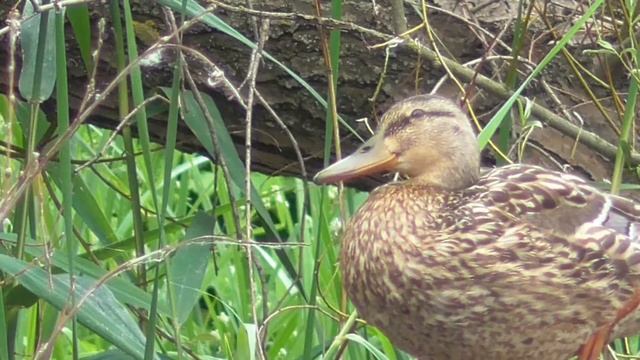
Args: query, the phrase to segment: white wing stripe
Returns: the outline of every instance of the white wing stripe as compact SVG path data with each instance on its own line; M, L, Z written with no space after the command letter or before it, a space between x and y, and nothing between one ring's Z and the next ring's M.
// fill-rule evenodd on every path
M592 222L598 225L603 225L608 218L610 209L611 209L612 203L611 199L607 196L604 196L605 201L600 212L597 217Z

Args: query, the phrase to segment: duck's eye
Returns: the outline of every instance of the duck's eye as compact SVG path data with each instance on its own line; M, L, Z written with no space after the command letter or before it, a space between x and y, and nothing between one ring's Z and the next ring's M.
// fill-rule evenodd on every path
M417 119L418 118L422 118L426 116L426 112L424 110L420 109L414 109L411 114L411 118Z

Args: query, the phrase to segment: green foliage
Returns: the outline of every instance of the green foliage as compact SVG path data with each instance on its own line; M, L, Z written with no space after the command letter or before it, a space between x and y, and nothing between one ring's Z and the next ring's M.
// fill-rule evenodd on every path
M64 311L61 316L65 317L68 312L76 312L81 323L89 329L102 336L108 341L130 355L137 357L142 355L144 339L141 332L132 316L123 305L113 295L107 287L97 286L96 280L82 276L75 278L72 291L67 274L51 274L42 269L16 259L10 256L0 254L0 269L16 278L20 284L44 301L51 304L60 311ZM75 309L67 309L69 297L73 292L81 305Z

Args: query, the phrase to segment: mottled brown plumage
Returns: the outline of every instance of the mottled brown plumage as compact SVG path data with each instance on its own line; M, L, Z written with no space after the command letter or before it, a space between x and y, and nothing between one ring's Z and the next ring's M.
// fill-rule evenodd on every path
M399 171L408 175L410 179L377 188L350 222L343 237L341 265L347 292L363 318L383 331L397 346L422 359L567 359L574 355L583 360L595 360L608 340L640 332L640 315L636 309L640 300L640 242L636 230L640 220L640 206L632 201L600 192L578 177L529 165L512 165L495 169L480 176L477 144L466 115L451 101L437 96L421 95L398 103L385 114L375 135L354 154L319 173L316 179L320 182L338 181L381 171Z

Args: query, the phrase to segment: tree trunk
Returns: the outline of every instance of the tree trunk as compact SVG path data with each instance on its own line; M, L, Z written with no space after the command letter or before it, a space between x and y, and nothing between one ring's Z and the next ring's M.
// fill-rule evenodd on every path
M228 0L212 12L250 39L255 39L254 21L271 21L265 50L297 74L326 99L328 72L322 52L322 36L327 40L330 29L340 29L340 59L336 94L338 113L363 138L368 137L366 122L356 120L367 116L370 127L375 127L377 117L393 102L412 94L429 92L446 73L444 68L404 46L375 46L385 42L383 37L348 26L315 19L315 2L310 0L253 0L254 11L246 9L246 1ZM309 177L322 168L327 110L298 82L270 60L263 59L257 77L256 87L296 139ZM482 33L479 26L497 34L516 12L518 1L490 2L489 6L470 8L466 2L441 0L430 3L428 20L434 31L441 54L462 63L482 58L494 41L493 37ZM526 161L554 167L558 164L569 164L597 181L610 175L611 159L580 143L572 156L574 138L551 127L533 130L525 156ZM301 176L302 171L289 137L263 105L255 104L252 167L264 173ZM183 44L205 55L236 88L243 84L251 59L251 49L226 34L198 23L184 34ZM194 56L187 55L188 65L202 91L211 96L220 110L242 157L244 153L245 111L220 82L212 85L212 68ZM373 0L344 1L342 20L387 35L393 34L391 1ZM135 6L134 17L138 25L139 44L151 45L158 37L169 34L169 27L160 5L152 1L140 1ZM565 107L577 104L587 96L570 73L565 61L559 57L542 79L563 90L557 96ZM86 91L87 75L69 29L69 67L73 105L76 110ZM167 49L158 62L143 65L145 87L150 91L162 86L170 86L174 53ZM593 131L612 144L616 139L615 133L589 103L574 107L584 121L584 129ZM96 82L100 90L115 77L113 34L108 24ZM471 98L481 121L487 121L504 99L485 89L471 86ZM116 99L112 93L88 120L92 123L113 130L119 123ZM535 23L528 39L533 52L523 54L536 61L546 54L551 37L537 37L546 31L542 23ZM183 151L202 152L202 147L186 125L180 124L178 146ZM501 82L509 61L485 61L478 71ZM150 118L150 129L153 141L164 142L166 113ZM526 95L540 104L553 104L546 87L539 83L529 88ZM419 2L405 1L405 12L409 29L421 23ZM564 9L549 5L544 15L556 26L572 19L562 15ZM353 150L360 141L342 125L340 131L344 153ZM95 38L97 20L102 16L111 24L106 8L91 4ZM2 85L7 86L7 36L3 37L0 56L4 60ZM438 93L461 98L457 87L447 80ZM380 182L379 178L362 180L354 185L367 189ZM317 1L323 5L321 11L323 18L332 16L328 1ZM45 106L49 119L55 119L55 108L52 101ZM5 18L10 5L4 2L0 5L0 17ZM425 30L421 29L410 36L426 39ZM510 45L511 29L501 39ZM488 152L483 158L491 166L493 157ZM510 54L497 44L494 49L501 54ZM247 86L238 88L243 96L247 94Z

